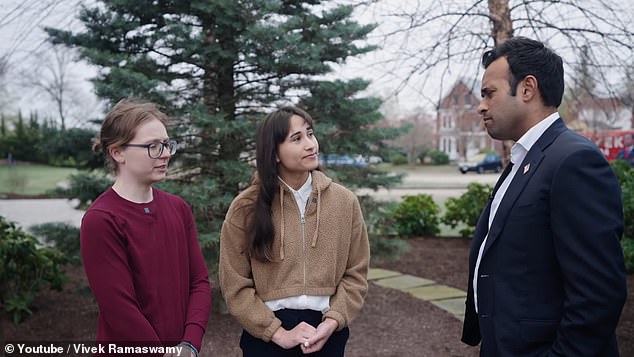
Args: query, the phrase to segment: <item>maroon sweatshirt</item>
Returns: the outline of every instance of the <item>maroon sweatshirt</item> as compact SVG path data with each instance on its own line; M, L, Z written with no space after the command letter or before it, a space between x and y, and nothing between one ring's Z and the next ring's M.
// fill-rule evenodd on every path
M122 198L111 188L98 197L83 217L81 228L81 251L86 274L99 307L97 342L133 342L151 345L174 345L182 341L191 342L199 351L210 312L211 296L207 270L197 239L196 228L190 208L181 198L153 188L153 201L142 204L134 203Z

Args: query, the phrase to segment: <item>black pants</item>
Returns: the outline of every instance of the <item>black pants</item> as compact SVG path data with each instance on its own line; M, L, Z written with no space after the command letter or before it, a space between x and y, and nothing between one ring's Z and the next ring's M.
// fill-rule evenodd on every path
M303 354L300 346L286 350L271 341L267 343L260 339L253 336L247 332L243 331L240 342L240 346L243 352L243 357L302 357L306 356L317 357L343 357L346 345L349 335L349 330L346 326L345 328L332 334L320 351L306 355ZM282 322L282 327L287 330L290 330L296 326L302 321L316 327L322 322L322 312L311 310L303 310L283 309L275 312L275 314Z

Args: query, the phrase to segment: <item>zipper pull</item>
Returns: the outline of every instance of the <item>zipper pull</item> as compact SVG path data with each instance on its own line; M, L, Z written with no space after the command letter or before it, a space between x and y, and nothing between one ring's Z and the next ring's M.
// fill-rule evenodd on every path
M305 219L304 216L301 216L300 220L301 224L304 224L305 223Z

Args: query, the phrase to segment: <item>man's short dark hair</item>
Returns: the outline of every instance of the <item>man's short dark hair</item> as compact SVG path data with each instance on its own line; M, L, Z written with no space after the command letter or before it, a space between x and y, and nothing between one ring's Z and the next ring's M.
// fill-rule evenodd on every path
M494 61L501 57L506 57L510 70L509 82L511 89L511 95L515 97L518 83L528 75L532 75L537 79L538 89L541 95L543 102L546 106L558 107L561 103L564 90L564 71L562 58L553 51L540 42L523 37L515 37L510 39L493 49L484 53L482 59L482 63L485 69Z

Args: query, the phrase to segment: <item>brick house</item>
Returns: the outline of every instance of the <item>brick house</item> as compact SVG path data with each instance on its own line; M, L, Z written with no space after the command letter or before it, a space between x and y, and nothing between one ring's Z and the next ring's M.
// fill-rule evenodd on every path
M458 80L446 96L442 99L437 113L436 126L436 139L437 149L446 153L452 161L464 159L467 159L483 150L496 150L498 145L501 145L499 141L491 139L484 128L481 117L477 112L477 107L480 100L467 85L464 80Z
M574 130L583 131L623 130L631 130L634 126L634 109L626 105L623 101L615 97L602 98L585 95L572 101L566 119L569 127Z

